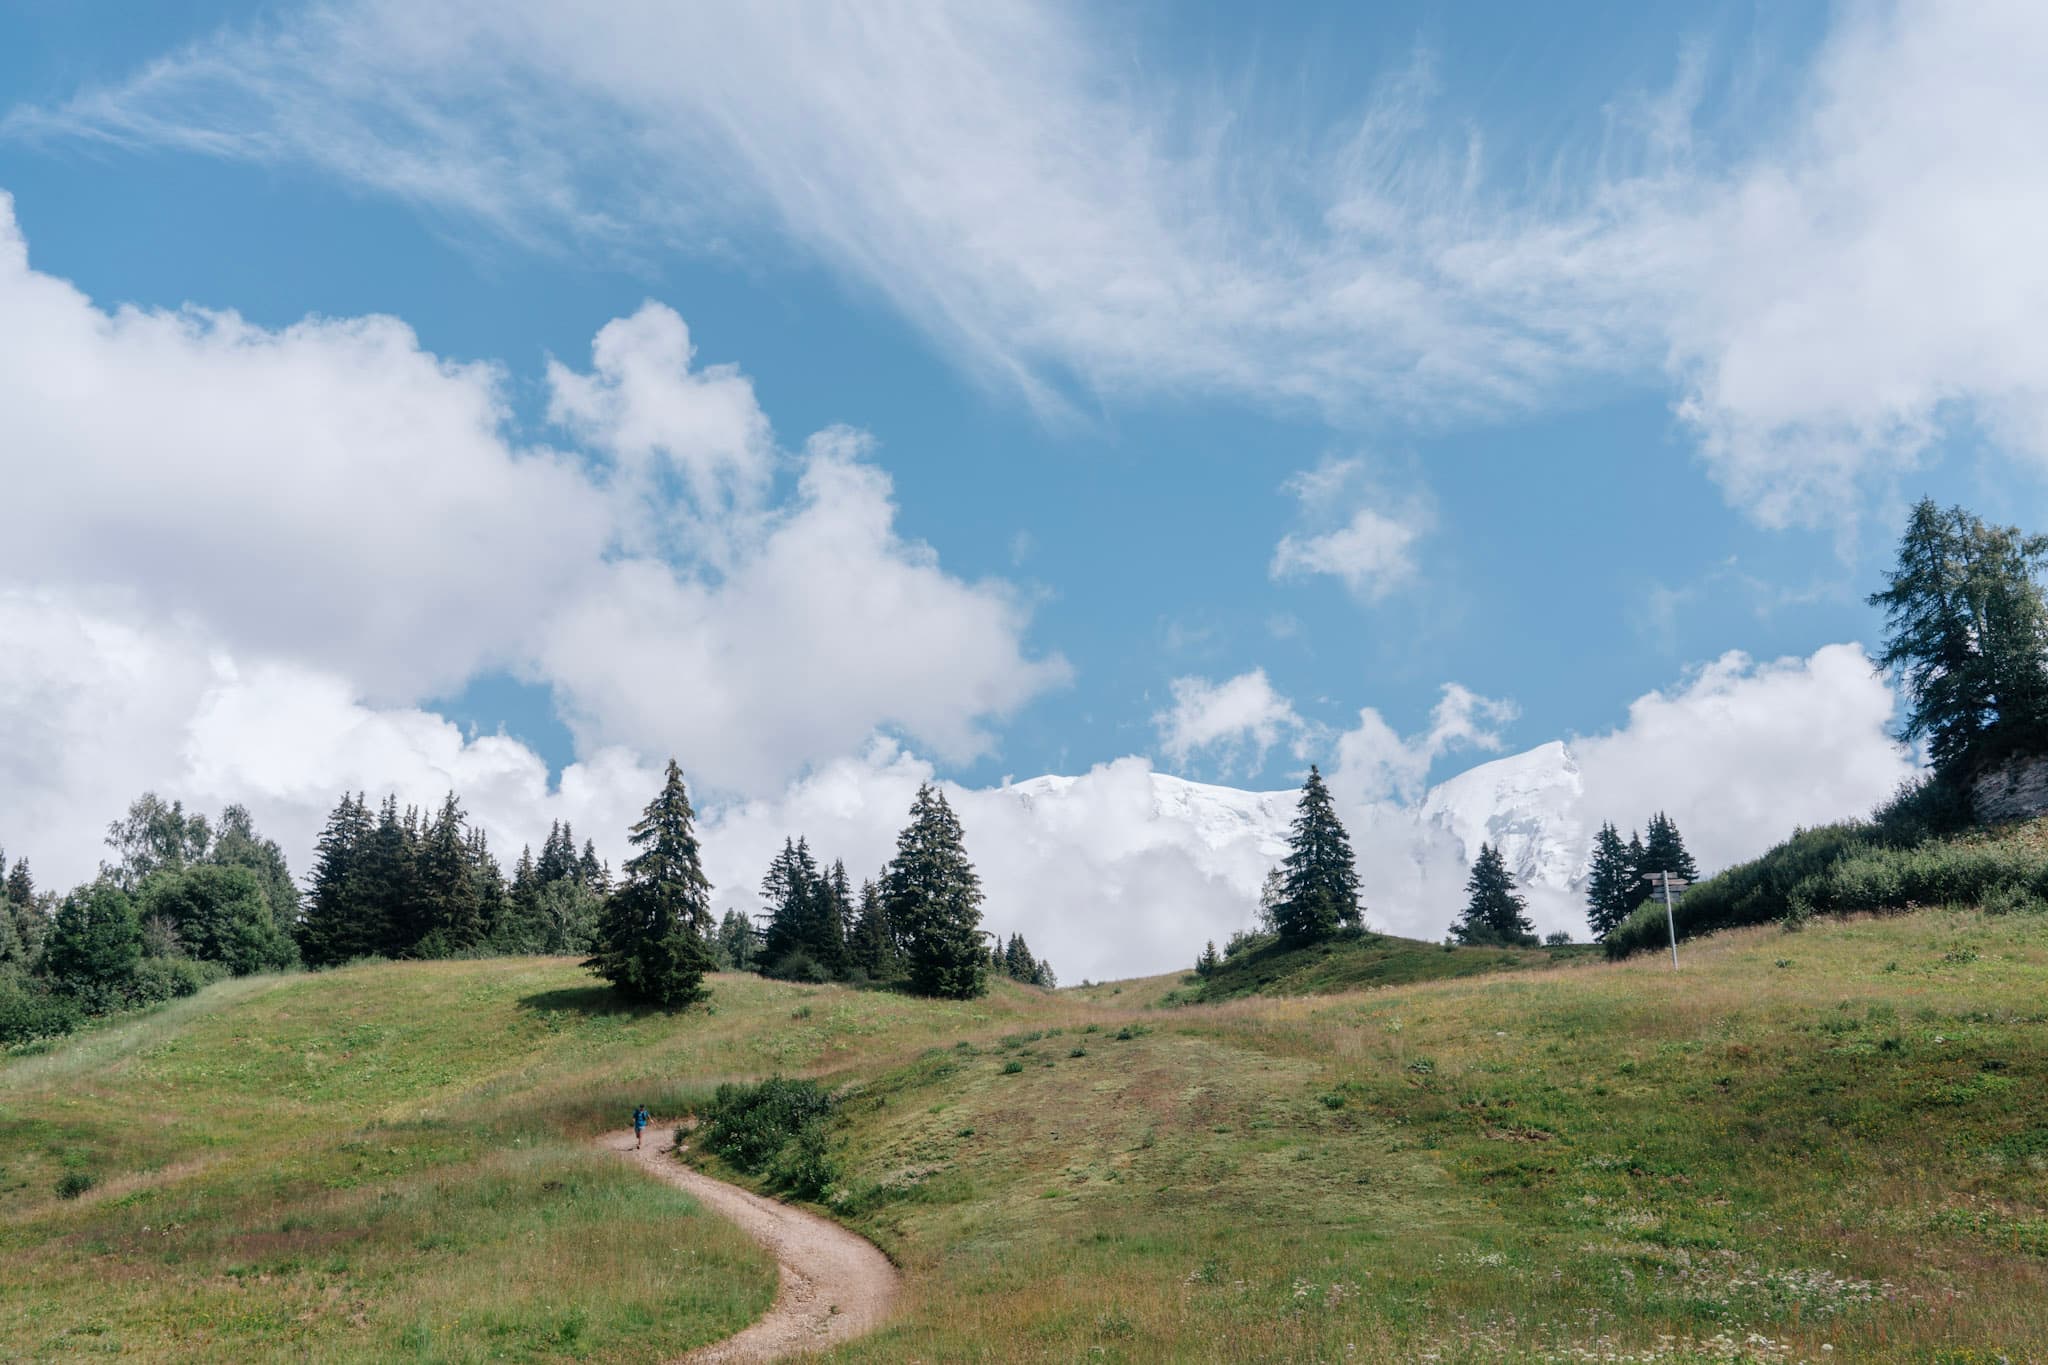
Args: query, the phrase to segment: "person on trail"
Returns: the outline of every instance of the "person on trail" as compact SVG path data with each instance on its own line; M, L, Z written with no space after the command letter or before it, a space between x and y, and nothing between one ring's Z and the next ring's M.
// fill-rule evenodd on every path
M643 1105L636 1108L632 1116L632 1120L635 1137L635 1146L638 1150L642 1145L645 1128L650 1120L650 1116L647 1108Z

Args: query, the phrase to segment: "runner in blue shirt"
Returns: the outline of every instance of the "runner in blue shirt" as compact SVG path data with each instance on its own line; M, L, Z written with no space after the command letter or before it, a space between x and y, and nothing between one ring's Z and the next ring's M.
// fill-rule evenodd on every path
M644 1130L650 1119L648 1110L643 1105L636 1108L632 1116L632 1120L635 1137L635 1146L638 1150L642 1145Z

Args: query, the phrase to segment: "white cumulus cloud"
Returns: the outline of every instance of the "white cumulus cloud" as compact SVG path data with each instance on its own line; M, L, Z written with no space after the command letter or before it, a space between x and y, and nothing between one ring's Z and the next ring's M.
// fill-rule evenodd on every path
M1266 754L1285 738L1302 736L1307 727L1288 699L1278 694L1262 667L1218 683L1192 675L1171 680L1173 706L1153 716L1163 752L1182 765L1199 753L1212 752L1228 767L1249 753L1251 769L1262 767Z

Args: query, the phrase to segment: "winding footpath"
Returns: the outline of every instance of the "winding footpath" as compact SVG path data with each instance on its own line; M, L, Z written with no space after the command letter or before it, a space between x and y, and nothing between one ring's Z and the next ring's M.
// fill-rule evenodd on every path
M836 1223L710 1177L681 1164L672 1148L650 1143L636 1151L630 1129L600 1136L597 1144L635 1162L653 1176L688 1192L711 1210L737 1225L775 1257L779 1274L778 1292L766 1315L739 1333L680 1358L691 1365L778 1360L831 1347L875 1329L888 1316L901 1291L901 1275L874 1244ZM649 1126L653 1132L674 1131L658 1123Z

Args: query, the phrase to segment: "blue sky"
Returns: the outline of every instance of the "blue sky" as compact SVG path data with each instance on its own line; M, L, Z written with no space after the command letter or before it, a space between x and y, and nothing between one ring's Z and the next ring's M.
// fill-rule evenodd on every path
M629 518L555 536L542 509L466 540L508 572L449 596L429 500L417 534L359 537L393 562L356 589L281 570L276 598L111 553L102 568L56 554L7 567L10 588L177 621L218 658L312 669L356 706L418 711L523 742L554 775L601 750L715 749L736 726L792 737L709 760L712 789L758 798L883 736L968 786L1144 755L1164 770L1251 787L1288 786L1309 759L1331 764L1367 707L1439 778L1495 753L1626 728L1638 697L1681 688L1729 650L1767 661L1879 635L1868 606L1906 503L1923 493L2042 525L2041 268L2021 226L2041 187L2014 157L2037 110L2023 58L2042 35L2025 7L1578 5L979 7L915 9L455 6L429 15L389 3L132 5L24 0L0 9L0 176L33 279L67 281L99 310L229 310L286 350L297 328L397 317L428 366L489 365L495 443L461 479L493 480L540 451L616 494L628 464L654 460ZM604 641L692 629L596 585L536 643L503 589L554 622L553 584L643 561L734 611L804 619L786 594L836 573L825 549L784 572L765 547L797 511L824 430L884 491L844 503L883 518L872 602L914 584L856 633L766 647L734 621L715 656L801 678L738 677L705 732L666 718L691 700L617 680L667 657ZM189 544L152 525L177 563L235 541L197 454ZM480 622L457 643L382 631L375 603L402 599ZM1448 684L1488 701L1480 743L1428 742ZM376 500L289 523L346 565L352 517L377 517ZM718 455L690 445L711 410L773 430ZM291 469L316 417L250 414ZM736 366L739 389L633 389L639 363L698 380ZM678 495L693 468L731 480L708 502ZM609 372L592 338L641 318ZM909 674L869 667L877 653L932 660ZM76 513L80 543L129 525Z

